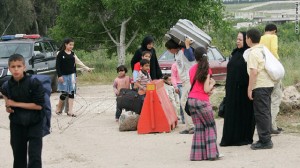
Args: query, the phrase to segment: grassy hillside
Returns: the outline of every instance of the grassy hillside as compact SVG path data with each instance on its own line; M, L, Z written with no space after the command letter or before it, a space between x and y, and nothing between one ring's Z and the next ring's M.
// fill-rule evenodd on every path
M225 12L229 12L230 13L234 12L238 12L242 10L239 10L247 7L256 6L255 8L249 10L245 10L245 12L248 11L260 11L277 10L282 10L291 9L295 9L295 3L291 2L279 3L268 4L261 6L257 6L258 5L266 3L264 2L261 2L257 3L250 3L232 4L228 4L224 5L225 7Z

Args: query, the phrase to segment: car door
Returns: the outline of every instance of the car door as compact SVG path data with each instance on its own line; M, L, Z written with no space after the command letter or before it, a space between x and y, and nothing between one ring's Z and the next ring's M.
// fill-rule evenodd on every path
M56 78L56 55L55 51L56 51L53 47L53 46L50 41L46 41L42 42L46 57L46 58L48 65L48 70L44 72L44 73L49 75L54 78L55 76Z
M44 72L48 70L48 64L42 42L35 42L34 45L32 61L32 69L35 73L39 74L43 74ZM44 57L39 57L42 56ZM38 57L40 58L35 58Z

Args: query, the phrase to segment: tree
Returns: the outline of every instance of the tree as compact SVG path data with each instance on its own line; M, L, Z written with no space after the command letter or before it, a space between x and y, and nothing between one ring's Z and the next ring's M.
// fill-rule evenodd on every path
M12 1L8 0L2 0L4 1L0 1L1 17L0 16L1 28L1 33L7 34L28 33L30 29L30 27L33 21L33 17L31 13L33 9L33 7L31 1L26 1L16 0ZM6 29L6 32L3 31Z
M26 33L27 34L35 33L43 35L46 35L49 27L53 27L57 12L57 5L56 0L0 0L0 9L1 13L0 18L0 29L1 33L8 34Z
M34 14L33 12L34 18L34 22L32 26L31 31L35 31L38 34L47 35L48 33L48 29L54 26L56 17L57 17L58 11L57 0L32 0L33 8Z
M171 0L155 0L157 1L149 0L65 0L59 0L60 12L56 26L52 31L52 35L55 37L72 36L76 38L81 46L96 46L100 44L107 46L115 46L118 57L118 64L125 64L125 53L136 37L142 34L151 34L161 39L169 28L173 25L181 18L185 18L191 20L200 27L210 30L213 28L218 28L223 24L222 15L223 7L221 1L201 0L196 1L192 0L179 0L175 1Z

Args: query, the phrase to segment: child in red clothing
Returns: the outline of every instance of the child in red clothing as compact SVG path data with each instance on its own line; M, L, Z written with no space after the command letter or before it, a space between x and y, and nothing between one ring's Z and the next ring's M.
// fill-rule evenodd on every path
M139 76L139 72L142 68L141 67L140 62L138 62L134 65L133 74L133 82L136 82L137 77ZM151 52L149 51L146 51L142 52L142 59L145 59L150 61L151 57ZM149 68L148 73L150 70Z
M129 76L126 76L127 70L127 68L123 65L119 65L121 66L117 67L118 77L114 80L113 87L116 97L117 96L119 95L120 89L124 88L129 89L130 89L130 80ZM115 117L116 121L118 121L120 116L122 112L122 109L119 109L117 106L116 108L116 112Z

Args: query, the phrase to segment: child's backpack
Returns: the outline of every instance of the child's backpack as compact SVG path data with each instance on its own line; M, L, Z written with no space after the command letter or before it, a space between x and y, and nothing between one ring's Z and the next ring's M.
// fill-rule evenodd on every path
M51 80L49 76L45 75L31 75L30 78L30 82L35 78L39 80L41 83L44 89L45 94L44 95L44 102L43 107L41 111L43 114L43 136L50 134L51 120L51 104L50 99L51 91ZM3 84L6 89L7 87L7 93L10 98L11 96L11 92L8 86L8 81L7 81ZM32 89L34 89L33 87Z
M32 75L31 78L31 80L35 78L39 80L41 82L45 92L44 97L44 103L42 111L45 114L43 120L43 136L50 134L51 122L51 103L50 98L52 90L51 83L51 79L49 76L45 75Z

